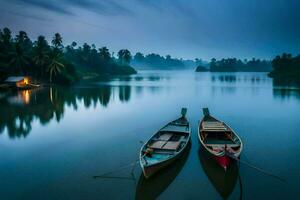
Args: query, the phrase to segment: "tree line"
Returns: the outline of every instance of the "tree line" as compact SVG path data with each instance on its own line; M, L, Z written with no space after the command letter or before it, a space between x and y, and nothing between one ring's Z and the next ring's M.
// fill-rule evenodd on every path
M300 79L300 55L294 56L292 54L285 53L277 56L271 61L256 59L254 58L250 60L242 60L234 58L230 58L218 60L214 58L210 61L208 68L207 66L199 65L196 69L196 71L201 72L205 71L218 72L235 72L239 71L244 72L270 72L269 75L270 77L277 78Z
M210 71L215 72L239 72L237 71L246 72L266 72L271 71L271 62L266 60L262 60L253 58L250 60L246 60L248 59L243 60L235 58L224 58L220 60L215 60L217 59L213 58L210 63Z
M182 69L191 67L193 68L195 67L197 63L201 63L201 59L189 60L180 59L176 58L172 58L170 55L162 56L158 54L154 53L152 53L145 55L139 52L137 52L134 56L132 61L132 65L137 68L142 69Z
M132 57L130 51L126 49L123 49L119 51L116 58L112 55L106 47L104 47L97 49L95 45L84 44L78 47L76 41L64 48L62 36L58 33L56 33L49 44L44 36L39 36L35 42L30 39L25 31L21 31L13 37L11 30L5 27L2 31L0 28L0 80L13 75L27 75L38 81L53 83L69 84L81 78L85 73L90 72L100 75L131 74L136 73L136 72L133 68L129 66Z
M295 56L291 56L293 55L287 53L283 53L281 56L279 55L275 57L272 61L272 65L273 69L272 72L269 73L269 76L276 78L283 78L300 79L300 55Z

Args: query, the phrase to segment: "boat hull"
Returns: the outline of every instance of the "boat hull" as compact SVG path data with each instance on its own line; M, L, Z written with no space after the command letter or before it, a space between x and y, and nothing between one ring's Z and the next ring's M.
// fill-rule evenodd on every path
M145 178L149 178L156 174L161 170L167 167L178 159L179 159L184 155L187 150L189 145L190 145L190 140L189 140L183 150L179 153L173 157L169 159L153 165L148 166L144 166L141 162L141 167Z
M226 171L229 166L231 162L231 158L227 156L217 156L213 155L214 160L219 164L217 165L219 165Z
M168 123L164 126L157 132L141 147L139 159L141 168L146 179L152 176L162 169L166 168L167 166L171 164L175 161L182 156L187 149L190 144L191 133L191 129L188 121L185 116L186 112L186 108L182 108L181 117Z

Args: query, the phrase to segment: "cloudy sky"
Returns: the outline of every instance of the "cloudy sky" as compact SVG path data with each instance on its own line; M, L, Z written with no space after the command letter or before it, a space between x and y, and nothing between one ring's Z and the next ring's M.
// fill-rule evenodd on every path
M26 31L32 39L40 35L44 35L50 40L54 33L58 32L62 34L65 45L75 40L80 44L86 42L90 44L94 43L97 47L106 46L113 51L126 47L134 53L138 51L145 53L155 52L164 55L169 54L181 58L193 58L197 57L205 59L227 57L252 58L252 57L271 58L283 52L289 52L295 54L300 54L300 0L294 0L46 0L0 0L0 29L8 27L15 33L20 30Z

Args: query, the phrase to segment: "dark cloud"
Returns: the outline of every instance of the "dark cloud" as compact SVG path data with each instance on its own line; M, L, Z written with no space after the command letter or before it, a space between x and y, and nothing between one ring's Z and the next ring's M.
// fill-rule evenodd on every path
M115 1L111 0L104 1L90 0L46 0L48 1L40 0L14 0L21 3L38 7L47 10L61 14L72 15L76 14L72 10L74 7L88 10L96 13L102 15L111 15L128 14L132 14L132 12L127 8L123 6Z
M9 14L13 16L19 16L19 17L32 19L45 22L48 21L52 21L51 19L44 17L32 14L26 13L22 13L14 11L8 10L6 10L0 9L1 12L4 12Z
M66 14L70 15L73 13L66 8L62 6L61 1L45 0L16 0L24 4L27 4L42 8L43 9L55 12L62 14Z

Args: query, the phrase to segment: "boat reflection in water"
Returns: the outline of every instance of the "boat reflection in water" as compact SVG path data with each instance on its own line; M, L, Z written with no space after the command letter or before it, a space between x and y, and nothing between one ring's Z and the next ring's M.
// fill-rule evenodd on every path
M147 179L146 179L142 173L141 173L136 189L136 195L135 199L138 200L154 200L158 198L162 192L164 192L173 181L180 172L186 161L188 157L191 146L191 143L189 142L188 146L185 150L184 154L176 161L171 165L167 167L151 177Z
M212 156L208 154L202 146L198 151L198 155L203 169L209 179L213 185L215 189L216 189L223 199L227 199L230 196L234 189L236 185L239 175L238 165L236 161L232 162L230 166L228 167L226 171L224 171L224 169L218 165L216 161L212 158Z

